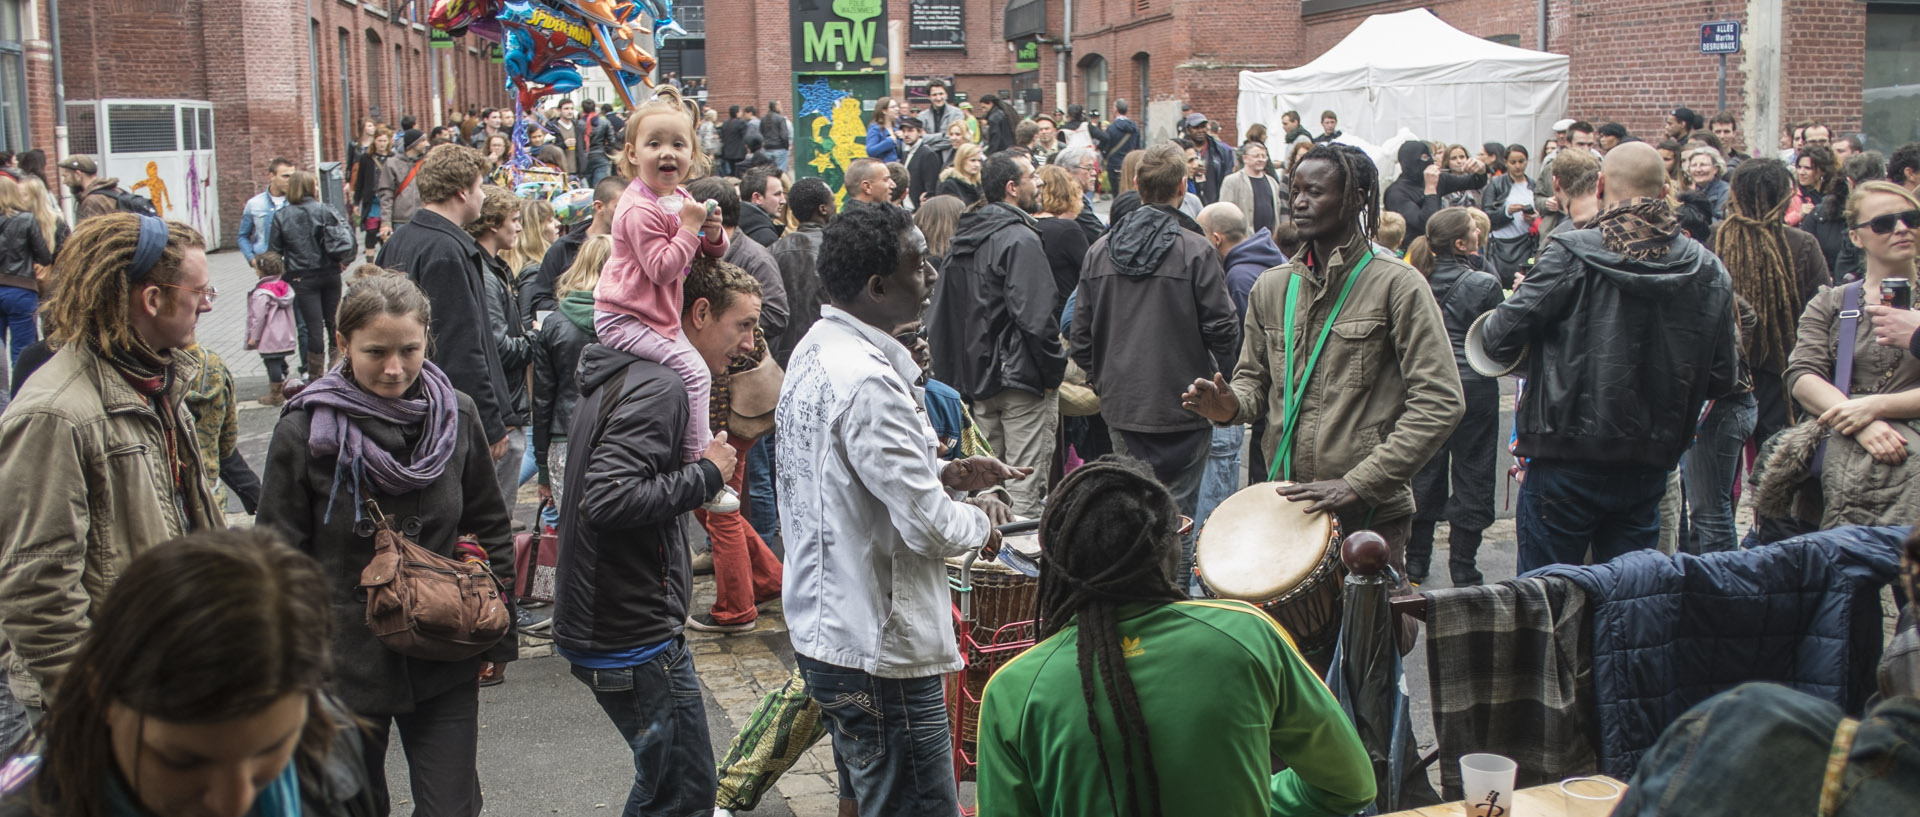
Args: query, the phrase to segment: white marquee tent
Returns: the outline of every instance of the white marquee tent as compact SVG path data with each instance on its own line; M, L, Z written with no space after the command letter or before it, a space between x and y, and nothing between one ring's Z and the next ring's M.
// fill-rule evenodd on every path
M1423 8L1368 17L1344 40L1308 64L1290 70L1241 72L1238 123L1242 130L1256 122L1264 124L1276 138L1284 132L1279 118L1287 109L1301 112L1304 127L1318 136L1320 111L1336 111L1341 131L1377 145L1385 142L1404 127L1423 139L1477 146L1487 141L1527 144L1532 155L1551 133L1551 124L1567 115L1569 57L1503 45L1456 30Z

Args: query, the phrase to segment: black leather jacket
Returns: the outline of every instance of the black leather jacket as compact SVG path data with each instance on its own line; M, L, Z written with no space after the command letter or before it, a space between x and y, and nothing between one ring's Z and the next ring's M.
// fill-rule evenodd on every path
M1054 310L1057 286L1033 218L1002 201L963 214L926 317L936 376L970 400L980 400L1012 388L1037 396L1061 385L1068 357L1061 346Z
M1464 350L1465 336L1473 321L1486 312L1499 306L1504 297L1498 279L1489 273L1473 268L1458 255L1436 255L1429 284L1441 309L1445 326L1451 342L1463 385L1470 381L1493 380L1474 371L1468 364Z
M1520 456L1673 467L1690 444L1703 402L1735 391L1740 357L1732 283L1722 261L1690 238L1676 234L1666 257L1650 261L1631 259L1605 249L1598 228L1555 235L1532 273L1509 299L1496 308L1484 327L1487 352L1494 360L1511 361L1528 348L1525 393L1515 419Z
M286 267L284 278L290 282L311 277L340 274L340 265L325 255L320 242L320 230L329 217L329 209L317 199L311 199L295 204L290 204L274 213L268 243L269 248L281 255Z
M52 263L53 255L31 212L18 212L0 222L0 285L39 291L34 274L34 264L47 265Z
M584 348L598 341L593 330L590 293L583 299L575 298L547 317L533 337L533 366L531 404L534 455L544 484L550 484L547 480L550 444L556 438L565 438L580 396L579 384L575 374ZM584 325L574 316L585 316Z

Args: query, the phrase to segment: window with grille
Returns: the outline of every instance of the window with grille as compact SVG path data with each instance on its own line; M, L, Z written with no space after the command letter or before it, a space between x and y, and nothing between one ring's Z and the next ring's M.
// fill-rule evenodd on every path
M115 154L180 150L176 106L169 104L116 104L107 106L109 148Z
M0 149L18 152L28 149L28 139L25 71L21 29L21 0L0 0Z
M67 107L69 134L69 154L97 155L100 151L97 123L97 108L94 103L69 103Z

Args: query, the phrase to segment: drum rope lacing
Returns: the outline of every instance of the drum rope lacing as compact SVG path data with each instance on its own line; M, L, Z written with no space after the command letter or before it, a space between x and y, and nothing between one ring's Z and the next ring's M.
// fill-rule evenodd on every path
M1353 267L1342 287L1309 355L1296 387L1293 377L1294 334L1300 278L1297 274L1289 276L1285 302L1283 329L1282 416L1281 436L1270 468L1269 481L1291 478L1291 452L1308 384L1331 330L1340 313L1355 282L1374 257L1374 249L1370 246Z

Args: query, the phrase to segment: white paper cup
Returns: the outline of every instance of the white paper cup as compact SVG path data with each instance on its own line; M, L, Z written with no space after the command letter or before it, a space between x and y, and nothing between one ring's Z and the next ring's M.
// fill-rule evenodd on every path
M1460 760L1465 810L1467 817L1516 817L1513 808L1517 764L1513 760L1494 754L1479 753L1465 755Z

